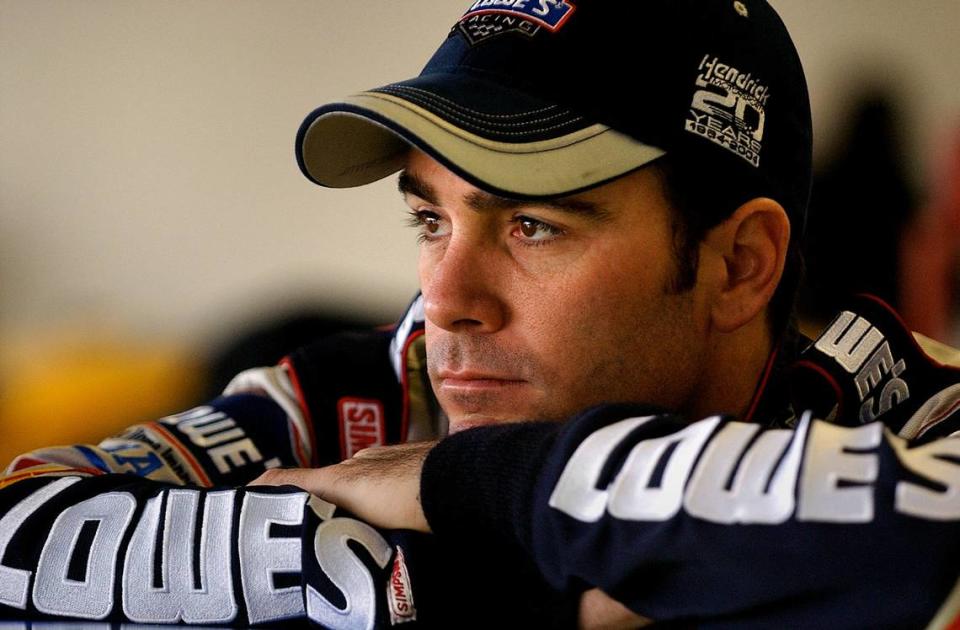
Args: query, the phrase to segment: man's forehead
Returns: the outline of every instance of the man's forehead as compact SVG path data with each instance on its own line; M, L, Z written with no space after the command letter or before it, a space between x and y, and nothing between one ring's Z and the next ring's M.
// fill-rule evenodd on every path
M534 207L545 208L598 220L606 219L623 198L625 193L637 191L637 186L627 186L617 182L626 178L641 179L643 188L654 187L659 194L662 186L653 169L643 168L608 183L587 191L571 195L537 199L519 199L501 195L484 189L462 179L455 173L423 154L413 157L417 152L411 151L411 156L398 178L398 190L406 197L414 197L438 206L460 200L470 208L479 211L513 210Z
M480 212L515 210L534 207L545 208L598 220L606 219L611 212L606 204L586 198L586 193L571 196L532 200L515 199L503 196L472 186L470 190L460 194L462 202L471 209ZM439 187L432 186L431 182L411 170L405 169L399 175L398 188L402 195L416 197L434 205L441 206L451 198Z

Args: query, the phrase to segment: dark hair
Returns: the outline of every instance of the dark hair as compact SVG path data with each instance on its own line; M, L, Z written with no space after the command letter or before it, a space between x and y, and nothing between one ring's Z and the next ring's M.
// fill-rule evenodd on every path
M649 166L659 173L665 196L673 211L672 222L674 256L677 266L677 272L669 287L671 292L680 293L688 291L695 286L699 262L699 246L709 230L718 225L747 199L724 198L720 188L703 183L702 178L695 179L690 176L691 169L686 168L668 155L660 158ZM795 302L803 270L803 258L800 246L800 234L803 226L794 226L786 255L783 275L769 303L768 322L771 333L775 338L791 326L796 326L795 315Z

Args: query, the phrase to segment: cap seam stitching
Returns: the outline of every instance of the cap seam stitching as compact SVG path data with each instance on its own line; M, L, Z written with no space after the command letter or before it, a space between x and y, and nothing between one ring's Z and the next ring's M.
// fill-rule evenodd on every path
M461 118L465 121L472 121L499 127L522 127L561 118L568 112L561 113L553 116L539 118L527 121L510 123L487 121L469 114L456 108L455 103L453 106L445 104L442 99L431 98L431 94L427 93L423 95L409 95L410 98L418 98L437 107L442 110L450 113ZM574 117L567 122L572 123L582 119L582 117ZM389 94L394 90L381 89L377 91ZM402 91L398 91L401 96L403 95Z
M517 128L545 122L561 117L560 115L533 120L521 123L500 123L483 120L458 111L438 101L434 102L429 98L421 96L420 98L448 114L462 124L477 125L487 124L494 127ZM560 124L541 127L533 127L523 132L497 131L497 133L508 135L525 135L537 132L542 132L568 126L583 120L583 116L577 116ZM390 91L383 90L384 93L390 94Z
M522 153L526 154L547 153L577 145L591 140L614 130L608 127L604 127L603 129L586 137L580 138L566 142L561 145L555 146L545 149L526 151L511 150L507 148L499 148L486 145L482 142L478 142L470 138L454 134L460 140L482 149L494 152L508 154L515 154ZM424 115L413 108L414 103L403 104L401 103L393 103L398 106L421 118L423 118L432 124L437 124L427 119ZM492 140L481 138L479 139L502 144L511 144ZM501 132L505 135L522 135L518 133L506 132ZM524 144L537 144L545 141L532 141ZM377 113L375 109L372 113ZM366 117L361 113L360 115Z
M449 104L451 106L478 116L494 118L519 118L536 114L559 108L559 105L554 104L538 109L516 114L491 114L465 107L451 100L423 89L410 86L403 86L393 85L380 88L376 91L386 91L388 88L410 90L425 94L436 99ZM565 108L562 113L574 113Z

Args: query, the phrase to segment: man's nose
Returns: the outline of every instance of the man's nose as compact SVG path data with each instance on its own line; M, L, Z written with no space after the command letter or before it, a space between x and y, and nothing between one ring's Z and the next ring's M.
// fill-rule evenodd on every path
M426 318L437 327L453 332L467 332L475 334L491 333L503 328L508 315L507 308L500 289L506 279L498 269L497 254L493 246L486 247L475 241L452 238L440 256L421 262L421 289L423 293Z

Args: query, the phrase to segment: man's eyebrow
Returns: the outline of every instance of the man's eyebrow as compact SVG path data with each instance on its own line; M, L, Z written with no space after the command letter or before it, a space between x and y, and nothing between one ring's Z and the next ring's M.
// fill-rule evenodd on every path
M434 189L426 182L415 175L404 170L399 174L398 185L398 190L403 196L412 195L420 198L434 205L438 204L437 197Z
M572 214L599 221L609 218L609 211L598 204L590 201L565 197L530 200L513 199L478 190L465 195L464 200L467 206L476 211L521 210L525 208L544 208ZM413 195L435 205L439 203L435 189L426 182L408 171L401 171L398 181L398 189L402 195Z
M596 203L584 200L567 197L551 198L532 200L523 200L507 198L482 191L475 191L465 196L465 202L473 209L478 211L491 210L521 210L525 208L544 208L599 221L609 217L609 211Z

